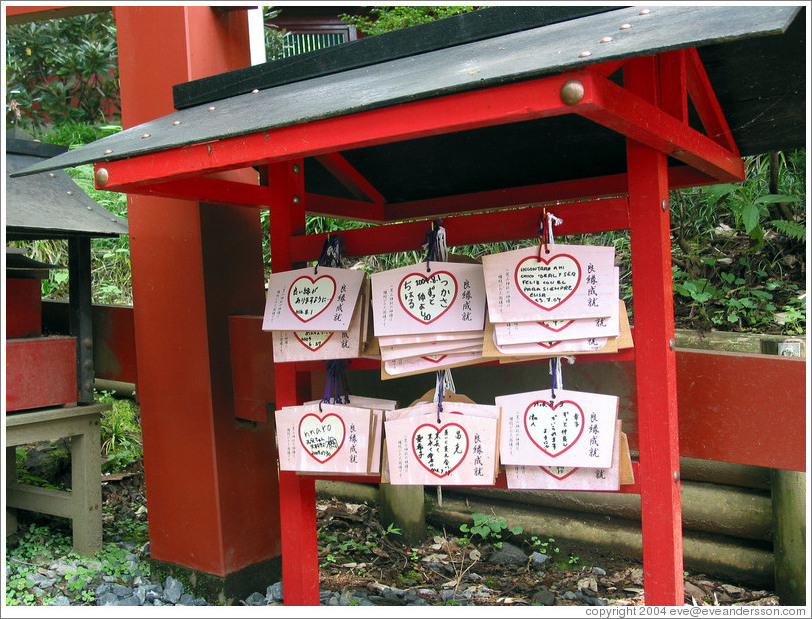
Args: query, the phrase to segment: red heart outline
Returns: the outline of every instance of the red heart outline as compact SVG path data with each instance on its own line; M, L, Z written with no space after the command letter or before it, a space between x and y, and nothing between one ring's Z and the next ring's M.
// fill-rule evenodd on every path
M550 311L566 302L576 291L580 283L582 270L580 264L576 258L568 254L558 254L546 260L535 255L526 257L518 262L514 271L514 282L521 295L534 305L546 311ZM549 307L546 307L538 303L526 294L519 283L518 275L523 263L531 259L549 266L552 261L562 257L569 258L574 262L578 270L578 278L571 292L559 302Z
M438 271L428 275L417 272L410 273L403 277L398 287L398 300L404 312L411 317L421 323L427 325L437 320L445 314L453 305L456 298L459 287L458 283L454 275L447 271ZM446 274L454 281L455 286L454 295L446 308L431 320L425 321L414 314L403 303L401 290L406 280L414 276L421 277L428 280L437 275Z
M524 415L524 425L525 433L533 444L544 453L551 457L557 457L564 453L578 442L583 432L585 423L585 416L582 409L576 402L568 400L563 400L554 405L548 401L537 400L531 403L526 409ZM530 409L537 404L541 404L547 406L553 411L557 408L565 403L572 404L577 408L581 415L581 420L580 429L578 435L571 441L567 447L555 454L549 452L536 442L529 430L527 423L527 419Z
M425 356L421 357L423 359L431 363L439 363L448 356L446 355L441 355L436 359L432 359L429 357Z
M574 319L567 321L562 327L558 328L551 327L543 322L539 321L538 324L544 328L557 333L562 331L567 328L574 323Z
M433 475L439 478L445 477L449 475L462 464L469 450L470 442L467 432L464 427L459 424L453 422L445 424L438 429L436 425L429 423L423 423L414 430L411 441L411 448L417 462ZM466 444L465 451L456 465L449 469L449 471L443 474L436 473L427 466L422 461L417 455L414 444L416 435L422 428L427 427L434 429L438 435L443 430L452 426L456 426L463 432L466 438Z
M294 335L297 340L310 351L314 352L318 350L326 344L333 336L336 332L330 332L330 335L320 344L314 348L305 343L299 336L298 333L294 331Z
M570 471L563 476L559 476L551 472L548 467L542 466L541 465L540 469L545 473L559 481L561 481L565 479L574 473L579 467L572 467Z
M346 426L342 418L338 415L334 413L329 413L321 417L320 417L314 413L310 413L303 416L300 420L297 433L300 443L307 454L315 460L323 464L325 463L335 456L341 450L346 438ZM341 424L344 431L342 437L342 442L334 452L334 453L327 458L323 460L317 457L307 448L302 440L301 433L301 426L305 419L312 416L319 420L319 422L323 424L328 417L336 417Z
M308 276L303 275L292 282L288 290L287 301L289 307L293 315L302 322L307 322L315 318L325 311L332 302L336 295L337 285L335 279L329 275L323 275L314 279ZM330 299L320 311L308 318L302 318L294 309L291 303L290 296L296 284L301 280L305 279L309 281L314 285L320 280L326 278L332 280L334 289Z

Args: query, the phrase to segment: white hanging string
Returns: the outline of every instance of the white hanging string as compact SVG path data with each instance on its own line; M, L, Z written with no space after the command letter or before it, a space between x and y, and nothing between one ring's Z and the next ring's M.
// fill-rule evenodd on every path
M563 219L557 217L551 213L548 212L547 216L547 220L548 234L549 244L554 244L554 236L553 227L559 225L563 223Z
M439 404L441 395L446 393L449 391L456 393L456 389L450 369L443 369L445 370L438 371L436 377L436 383L433 401ZM437 485L436 491L439 508L443 506L442 487ZM438 404L437 422L439 426L440 423L440 406Z
M437 230L437 239L438 255L439 261L447 261L448 257L446 230L443 226L439 226Z
M561 356L559 357L554 357L550 358L549 367L550 374L552 377L552 383L551 394L553 399L555 399L555 391L564 389L562 373L561 368L563 359L566 359L572 365L575 361L575 356Z

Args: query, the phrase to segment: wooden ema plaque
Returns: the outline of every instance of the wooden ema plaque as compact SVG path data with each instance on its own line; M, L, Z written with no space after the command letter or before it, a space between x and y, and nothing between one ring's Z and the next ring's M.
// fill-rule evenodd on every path
M499 411L497 407L483 406L461 402L444 403L443 412L438 413L437 403L420 404L414 407L387 412L385 422L387 465L387 480L394 485L492 485L495 481L499 463L497 438Z

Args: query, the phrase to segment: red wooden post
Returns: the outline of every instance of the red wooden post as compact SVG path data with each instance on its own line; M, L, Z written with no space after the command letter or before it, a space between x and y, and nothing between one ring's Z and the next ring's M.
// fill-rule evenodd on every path
M639 469L641 497L645 600L647 605L682 605L684 601L682 528L679 465L675 353L673 349L674 323L668 195L668 175L665 155L629 139L627 143L632 268L634 292L634 312L640 465ZM624 68L624 84L630 90L656 104L660 94L656 57L631 59Z
M151 551L153 559L222 577L227 596L247 595L256 585L249 582L259 565L278 576L280 554L275 439L271 423L253 427L235 422L228 334L228 315L261 313L264 303L259 217L256 211L144 196L129 196L129 221L133 267L134 321L150 520ZM172 85L247 65L250 61L245 11L220 12L207 6L115 6L117 24L124 127L141 123L173 111Z
M286 605L319 605L319 580L314 478L301 476L289 471L279 471L279 492L281 525L284 532L282 539L282 564L284 599ZM269 189L270 220L271 264L274 273L293 269L293 245L296 236L304 233L305 223L304 165L301 158L293 161L272 164L267 167L267 177ZM277 408L299 404L309 394L301 393L306 381L297 373L295 363L281 363L275 367Z

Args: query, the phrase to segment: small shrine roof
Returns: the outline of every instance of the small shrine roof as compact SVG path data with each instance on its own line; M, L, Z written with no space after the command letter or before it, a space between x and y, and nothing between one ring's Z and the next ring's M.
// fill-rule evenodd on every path
M93 162L112 161L346 116L386 107L561 74L584 67L685 48L696 47L741 156L805 146L806 134L806 8L789 5L680 5L591 9L565 14L526 14L522 29L510 31L508 13L518 7L495 7L448 19L412 29L367 38L309 54L175 86L176 106L183 109L38 164L23 173L38 172ZM567 114L346 150L342 156L391 203L622 173L625 169L625 136L577 115ZM352 197L314 157L305 157L307 191L335 197ZM689 106L690 126L703 130L695 109ZM208 90L224 96L214 101L199 98ZM493 19L491 32L485 18Z
M7 237L12 240L54 238L61 238L78 235L96 237L115 236L128 233L127 222L103 207L94 200L62 170L56 169L20 178L7 178L5 200ZM6 137L6 175L67 152L65 147L35 141Z

